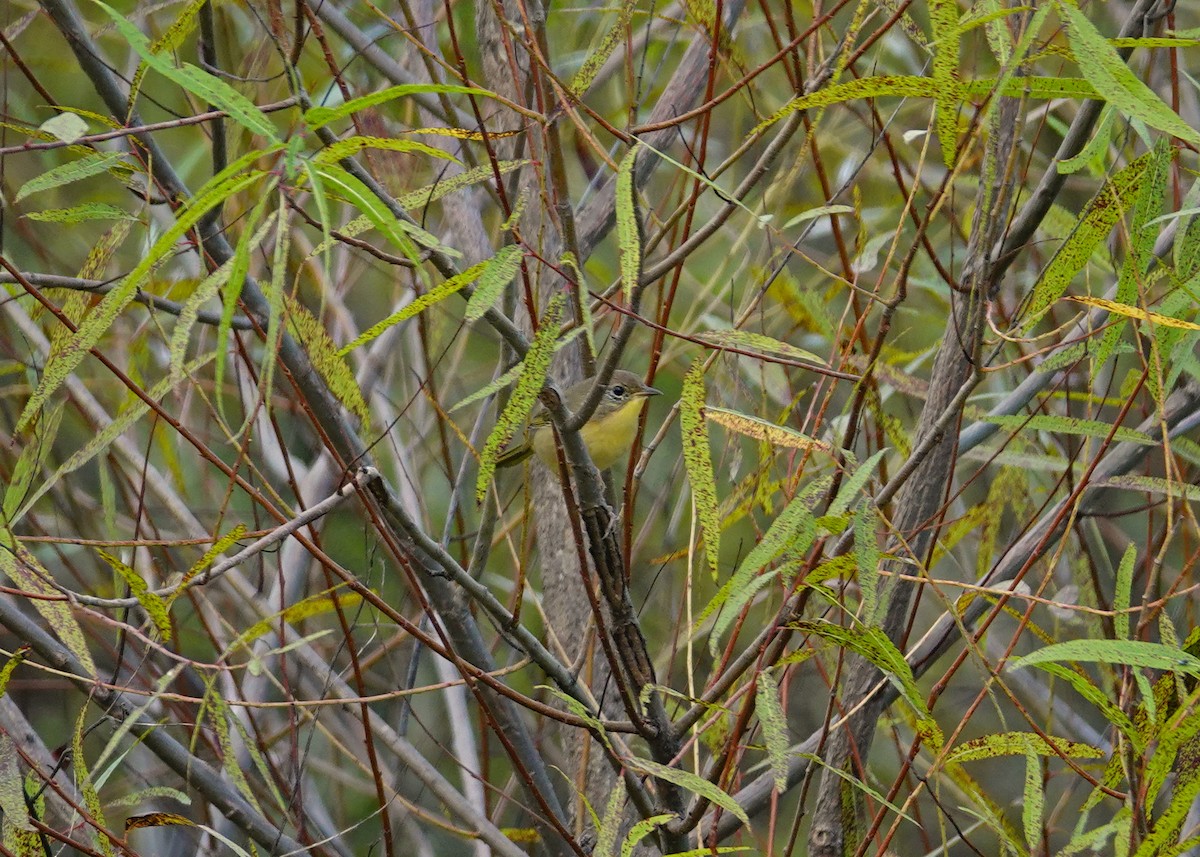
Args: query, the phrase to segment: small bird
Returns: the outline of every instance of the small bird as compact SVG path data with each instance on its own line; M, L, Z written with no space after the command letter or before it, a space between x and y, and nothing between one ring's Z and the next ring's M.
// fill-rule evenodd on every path
M579 432L594 464L601 470L611 467L629 450L635 438L639 414L643 399L661 394L660 390L647 385L635 374L625 370L616 370L590 418ZM539 408L532 417L523 442L503 452L496 462L499 467L516 465L535 452L551 471L557 473L557 455L554 432L545 408ZM583 403L594 383L594 379L589 378L570 386L563 395L563 404L574 414Z

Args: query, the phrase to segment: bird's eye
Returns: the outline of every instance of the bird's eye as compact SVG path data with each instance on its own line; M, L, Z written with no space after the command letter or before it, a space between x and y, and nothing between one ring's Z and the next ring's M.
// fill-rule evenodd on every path
M609 390L612 396L617 399L621 399L625 397L627 392L626 388L622 385L615 385Z

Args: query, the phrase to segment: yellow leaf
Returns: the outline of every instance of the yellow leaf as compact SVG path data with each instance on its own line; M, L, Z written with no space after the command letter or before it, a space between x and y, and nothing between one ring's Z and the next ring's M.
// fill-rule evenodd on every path
M765 421L742 413L715 407L705 407L705 414L708 419L730 430L773 445L798 449L815 449L826 451L830 449L829 445L823 442L806 436L792 429Z
M1065 296L1069 300L1108 310L1119 315L1137 319L1161 326L1191 330L1200 330L1200 324L1177 319L1130 305L1099 298L1087 297Z

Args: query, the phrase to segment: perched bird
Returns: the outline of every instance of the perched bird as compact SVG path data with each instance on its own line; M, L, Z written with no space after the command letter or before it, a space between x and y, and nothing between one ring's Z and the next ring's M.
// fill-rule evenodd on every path
M639 413L644 399L662 393L658 389L648 386L635 373L616 369L590 418L579 431L594 464L601 470L607 469L619 461L631 448L636 432ZM554 432L547 412L540 407L532 417L523 442L505 451L496 462L501 467L516 465L535 452L551 471L557 473L557 455ZM595 383L592 377L572 385L563 395L563 403L571 413L577 412Z

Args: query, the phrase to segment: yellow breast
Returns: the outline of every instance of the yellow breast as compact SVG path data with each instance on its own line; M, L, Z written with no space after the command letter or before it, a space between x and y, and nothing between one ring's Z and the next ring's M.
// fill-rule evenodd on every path
M603 471L617 463L630 449L636 432L639 414L644 398L636 397L612 413L598 420L594 417L581 429L580 433L594 464ZM552 428L548 425L537 427L533 435L532 442L534 450L538 456L553 472L557 472L557 454Z

